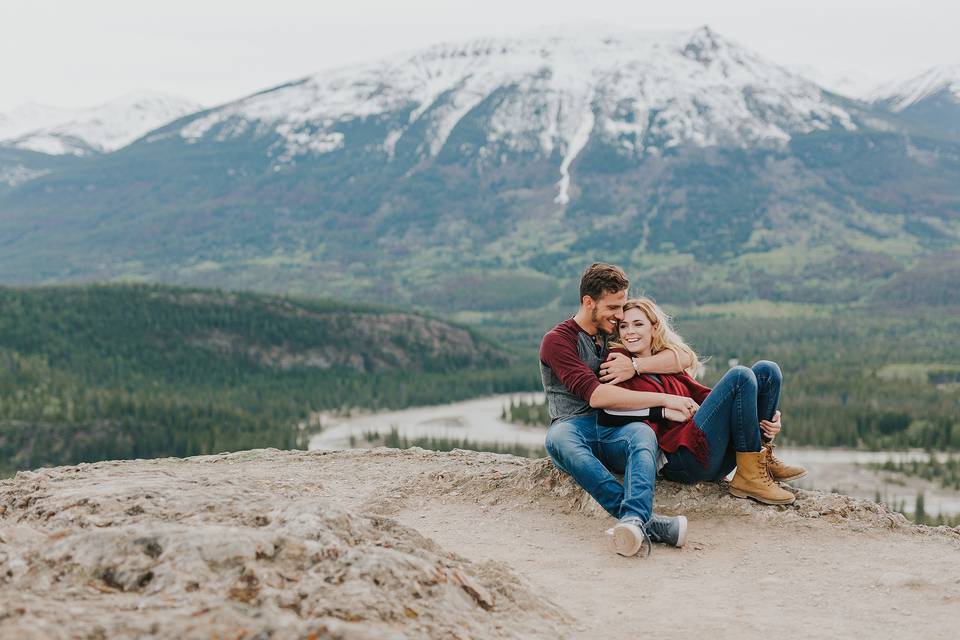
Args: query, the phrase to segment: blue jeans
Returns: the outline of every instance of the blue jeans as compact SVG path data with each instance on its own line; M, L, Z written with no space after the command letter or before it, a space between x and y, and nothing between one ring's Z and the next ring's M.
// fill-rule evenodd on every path
M572 418L552 424L547 433L545 444L547 451L555 465L568 474L584 489L611 515L617 518L636 516L646 523L652 514L653 494L655 484L658 447L654 431L645 423L637 422L618 427L603 427L596 424L596 413ZM623 473L624 479L622 486L612 473Z
M666 479L689 484L704 481L718 481L731 472L736 465L736 452L756 452L761 450L762 442L759 420L771 420L779 404L782 375L777 363L760 360L750 368L739 366L731 368L714 387L694 416L694 423L703 431L709 446L708 464L705 469L688 449L680 448L676 453L666 453L667 463L661 471Z

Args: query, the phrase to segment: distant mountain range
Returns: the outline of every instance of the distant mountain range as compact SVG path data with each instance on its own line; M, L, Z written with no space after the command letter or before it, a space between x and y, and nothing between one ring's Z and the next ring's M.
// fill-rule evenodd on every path
M125 95L104 104L82 109L68 109L29 103L0 116L0 147L23 149L51 155L74 155L79 156L114 151L129 144L149 131L182 116L198 111L202 107L197 103L183 98L152 92L139 92Z
M41 144L0 147L0 281L29 283L131 278L417 303L440 310L491 310L550 304L589 261L603 257L626 265L646 290L663 300L720 301L750 298L828 302L868 300L934 262L952 278L960 229L960 95L950 73L885 88L863 101L841 96L703 27L686 33L551 33L524 39L488 39L445 45L303 78L212 109L192 113L145 133L124 148L67 159L34 152ZM920 302L958 302L956 292L934 289L921 294Z
M960 139L960 64L932 68L917 76L883 85L865 96L872 104L900 115L917 127L934 133L945 134L955 139Z

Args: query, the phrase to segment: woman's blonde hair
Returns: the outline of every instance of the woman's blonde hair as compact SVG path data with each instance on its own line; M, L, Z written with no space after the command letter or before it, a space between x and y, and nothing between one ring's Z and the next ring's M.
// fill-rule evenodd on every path
M703 363L695 352L672 327L672 318L667 314L651 299L646 297L628 299L623 308L624 312L637 308L643 312L651 324L651 353L656 354L664 350L672 350L679 364L681 361L680 354L687 355L693 364L684 370L693 377L699 377L704 371ZM626 348L620 340L619 323L609 347Z

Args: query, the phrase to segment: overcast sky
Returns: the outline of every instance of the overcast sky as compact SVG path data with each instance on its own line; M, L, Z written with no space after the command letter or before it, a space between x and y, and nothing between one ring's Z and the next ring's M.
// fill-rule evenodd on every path
M513 35L536 30L539 26L574 26L588 22L639 30L692 29L707 23L722 35L754 49L780 64L808 66L830 76L851 73L880 82L921 71L933 65L960 63L960 2L871 0L657 0L595 0L572 2L557 0L313 0L160 0L0 0L0 113L28 101L67 107L92 106L133 90L148 89L174 93L210 106L330 67L371 59L439 42L491 35Z

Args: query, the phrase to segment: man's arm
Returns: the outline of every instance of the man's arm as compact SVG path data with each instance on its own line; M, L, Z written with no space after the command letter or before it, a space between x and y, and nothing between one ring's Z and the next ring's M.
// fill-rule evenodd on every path
M620 410L639 409L653 407L661 407L681 412L685 419L692 417L699 407L693 399L674 395L651 392L634 391L611 385L602 384L596 387L589 399L590 406L594 408Z
M616 384L632 378L638 371L642 373L668 374L679 373L694 364L688 354L682 354L668 348L652 356L631 358L621 353L612 353L600 368L600 382Z
M567 390L587 403L596 387L600 385L597 375L581 360L577 350L575 338L564 336L552 332L547 334L541 344L540 355L541 362L550 368Z

